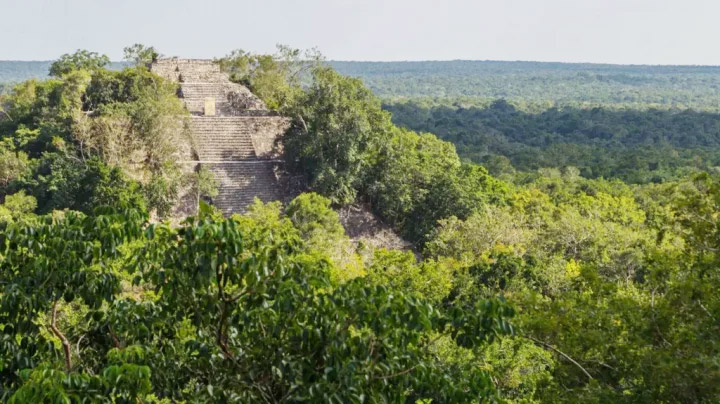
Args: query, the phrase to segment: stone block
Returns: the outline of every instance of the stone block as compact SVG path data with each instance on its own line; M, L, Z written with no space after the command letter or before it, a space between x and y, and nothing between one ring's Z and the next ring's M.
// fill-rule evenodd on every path
M215 99L214 97L207 97L205 98L204 99L204 115L207 116L216 116Z

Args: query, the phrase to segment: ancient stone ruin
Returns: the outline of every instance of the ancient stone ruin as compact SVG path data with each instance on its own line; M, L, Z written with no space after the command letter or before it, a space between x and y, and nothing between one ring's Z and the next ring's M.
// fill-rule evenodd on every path
M193 155L187 162L195 168L203 166L209 169L218 181L219 194L211 202L226 215L244 212L255 196L264 201L283 200L287 195L281 180L281 139L291 123L288 118L278 116L267 109L264 103L244 86L230 81L228 74L222 72L217 64L210 60L180 59L160 59L152 64L151 71L179 84L179 94L191 116L191 130L194 143Z

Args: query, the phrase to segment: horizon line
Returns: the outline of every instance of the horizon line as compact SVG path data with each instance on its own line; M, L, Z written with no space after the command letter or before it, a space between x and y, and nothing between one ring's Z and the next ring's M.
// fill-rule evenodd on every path
M552 61L531 60L519 59L508 60L496 59L462 59L434 59L412 60L367 60L351 59L347 60L333 59L324 60L325 62L358 63L376 63L380 64L385 63L437 63L460 62L483 63L529 63L552 64L584 65L607 66L646 67L684 67L695 68L702 67L719 68L720 64L663 64L641 63L621 63L599 62ZM48 63L51 63L58 59L37 60L0 59L0 62ZM163 59L170 59L174 58L204 60L214 60L214 58L184 58L174 56L160 58ZM132 63L132 62L120 60L111 60L110 63Z

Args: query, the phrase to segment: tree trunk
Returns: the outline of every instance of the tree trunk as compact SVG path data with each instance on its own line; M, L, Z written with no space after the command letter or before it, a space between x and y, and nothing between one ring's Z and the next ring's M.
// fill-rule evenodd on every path
M71 358L70 343L63 333L58 329L56 325L57 311L57 301L54 301L52 308L52 314L50 328L54 335L59 338L62 344L65 357L65 361L66 369L70 373L72 365Z

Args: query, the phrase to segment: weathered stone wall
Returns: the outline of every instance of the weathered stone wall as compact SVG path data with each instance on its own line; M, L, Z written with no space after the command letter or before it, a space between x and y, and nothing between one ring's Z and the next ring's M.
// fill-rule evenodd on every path
M289 118L277 116L271 117L244 117L250 127L250 131L253 145L256 157L262 159L278 159L282 157L283 150L281 140L283 134L289 129L291 122Z
M227 73L221 72L218 64L210 60L186 59L162 59L152 64L151 70L162 77L180 84L180 96L183 100L189 112L194 115L203 115L205 99L210 97L215 98L217 114L238 116L245 115L266 115L271 114L263 102L244 86L230 81Z
M151 69L154 73L159 75L169 80L177 82L224 82L229 81L227 75L222 73L218 64L211 60L169 58L171 59L160 59L152 64Z
M194 115L203 115L204 100L207 98L214 98L216 103L216 110L219 115L233 116L252 115L265 115L272 114L267 109L264 103L245 87L235 83L228 82L222 83L211 82L207 83L180 83L180 96L183 100L189 112Z

